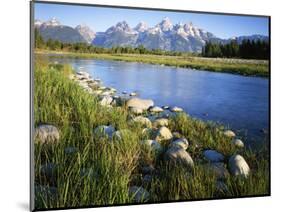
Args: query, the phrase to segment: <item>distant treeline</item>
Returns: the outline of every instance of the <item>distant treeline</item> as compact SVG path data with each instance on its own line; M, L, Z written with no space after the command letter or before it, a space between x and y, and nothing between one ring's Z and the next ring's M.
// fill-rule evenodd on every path
M202 56L207 57L217 57L234 58L255 59L269 59L269 53L270 49L268 41L261 40L251 41L247 39L248 40L243 40L241 44L240 44L235 40L231 41L231 42L226 44L216 43L207 42L205 46L203 47L202 52Z
M125 47L119 46L110 48L106 48L100 47L85 43L64 43L57 40L49 39L45 42L44 40L36 28L35 30L35 48L43 49L68 51L82 53L96 53L100 54L104 53L113 54L120 54L124 53L131 54L146 54L161 55L176 56L180 56L184 54L186 55L186 53L178 52L166 51L159 49L154 49L150 50L141 45L135 48L127 46ZM189 53L189 55L193 55L195 54Z

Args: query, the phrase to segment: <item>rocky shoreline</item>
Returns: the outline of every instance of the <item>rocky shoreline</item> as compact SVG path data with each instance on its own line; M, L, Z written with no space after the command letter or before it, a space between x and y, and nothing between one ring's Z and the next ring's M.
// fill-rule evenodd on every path
M115 107L124 107L128 110L129 114L128 124L135 124L139 125L143 128L142 132L147 139L140 141L140 144L150 149L157 155L163 155L163 160L172 165L176 165L180 164L191 170L196 166L196 160L192 158L188 151L190 144L187 138L183 137L179 132L172 132L169 128L170 119L181 113L185 113L182 108L178 107L160 106L155 105L153 100L138 98L136 93L132 93L128 94L123 91L123 95L116 95L117 91L115 88L103 86L101 80L92 78L87 72L80 71L76 73L69 75L69 78L74 81L89 94L93 95L99 99L99 104L104 107L110 108ZM228 175L238 176L242 178L246 178L250 175L250 170L249 166L245 160L241 155L235 153L227 159L222 153L215 149L206 149L201 153L207 162L206 167L206 171L210 171L215 174L217 180L216 188L220 191L228 189L224 181ZM45 124L41 124L35 128L35 138L41 143L46 144L50 144L58 142L60 138L59 131L56 126ZM130 129L116 129L111 125L101 125L93 129L93 135L97 137L104 137L113 142L121 140L124 135L130 134ZM133 185L129 189L129 195L132 196L135 202L149 201L149 192L141 186ZM238 149L244 148L244 142L237 137L233 131L229 130L225 130L220 133L227 138L231 138L231 145L233 145ZM154 166L142 166L143 182L150 182L156 171ZM53 173L56 166L54 163L47 166L45 165L40 168L42 174ZM64 150L67 155L79 151L73 147L69 147ZM163 142L169 144L164 149ZM42 187L37 189L44 190Z

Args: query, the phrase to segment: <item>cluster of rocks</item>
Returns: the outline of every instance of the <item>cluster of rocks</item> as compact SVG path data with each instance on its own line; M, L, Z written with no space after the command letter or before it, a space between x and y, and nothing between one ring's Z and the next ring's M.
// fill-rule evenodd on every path
M85 90L89 93L98 97L101 105L106 107L110 107L124 105L132 115L128 121L128 125L140 125L143 129L142 133L145 140L140 141L140 145L146 146L157 155L162 155L163 160L170 164L180 164L192 170L195 164L193 159L188 151L189 143L187 139L182 136L177 132L171 132L169 128L169 118L180 112L184 112L182 108L165 106L161 107L155 106L153 100L135 97L136 93L132 93L128 96L120 96L116 95L116 89L108 87L102 86L100 79L94 79L86 72L78 72L69 78L75 81ZM207 161L206 166L206 171L213 172L217 179L217 190L225 192L228 187L224 184L224 180L230 175L247 177L250 173L250 169L244 158L238 154L234 154L227 159L222 153L212 149L202 151L205 160ZM55 126L48 124L41 124L35 128L35 139L43 144L55 143L59 141L60 137L59 130ZM92 130L95 137L103 137L108 139L109 141L122 140L123 136L131 133L129 129L121 129L117 130L113 125L99 125ZM150 196L148 191L141 186L134 185L129 188L129 194L135 202L148 201ZM142 167L143 182L147 183L151 181L156 169L151 164L147 164ZM226 138L232 138L232 144L238 148L243 148L245 144L230 130L227 130L222 133ZM56 168L56 164L48 164L41 167L41 173L51 179L55 177L53 173ZM79 150L74 147L68 147L64 150L66 154L75 154Z

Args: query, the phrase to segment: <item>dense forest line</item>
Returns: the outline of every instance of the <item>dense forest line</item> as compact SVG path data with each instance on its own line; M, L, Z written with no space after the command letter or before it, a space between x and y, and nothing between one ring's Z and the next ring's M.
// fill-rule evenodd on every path
M256 40L258 41L243 40L241 44L238 44L238 42L234 40L229 43L226 44L216 43L207 42L205 46L202 50L202 56L205 57L218 57L233 58L254 59L269 59L270 46L268 41Z
M46 42L40 34L36 28L35 30L35 48L43 49L68 51L82 53L92 53L103 54L101 53L108 54L147 54L158 55L177 56L181 56L187 53L179 52L165 51L160 49L156 49L150 50L141 45L137 47L134 48L129 46L124 47L120 46L110 48L106 48L100 47L85 43L64 43L57 40L49 39ZM194 55L196 54L190 53L187 55Z
M255 59L269 59L269 43L266 41L256 40L258 41L243 40L241 44L239 44L234 40L227 44L215 43L207 42L203 48L201 54L195 53L186 53L182 52L166 51L159 49L154 49L150 50L141 45L135 48L127 46L126 47L118 46L110 48L106 48L95 46L85 43L64 43L57 40L49 39L45 41L36 28L35 31L35 48L42 49L57 50L74 52L81 53L111 54L147 54L156 55L179 56L187 55L190 56L217 57L224 58L232 58Z

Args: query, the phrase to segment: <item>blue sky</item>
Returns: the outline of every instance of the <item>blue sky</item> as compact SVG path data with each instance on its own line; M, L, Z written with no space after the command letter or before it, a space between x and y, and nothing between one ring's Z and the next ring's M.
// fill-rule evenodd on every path
M88 6L66 5L35 3L35 19L46 21L54 17L58 19L62 24L74 27L80 24L85 24L92 28L95 32L104 31L115 24L120 21L126 20L131 27L135 27L140 21L146 22L150 27L155 25L161 21L165 17L169 17L174 24L181 22L186 23L192 22L196 26L211 32L221 38L229 38L234 36L258 34L268 35L268 19L263 17L237 16L193 13L179 12L155 11L146 10L124 9L93 7Z

